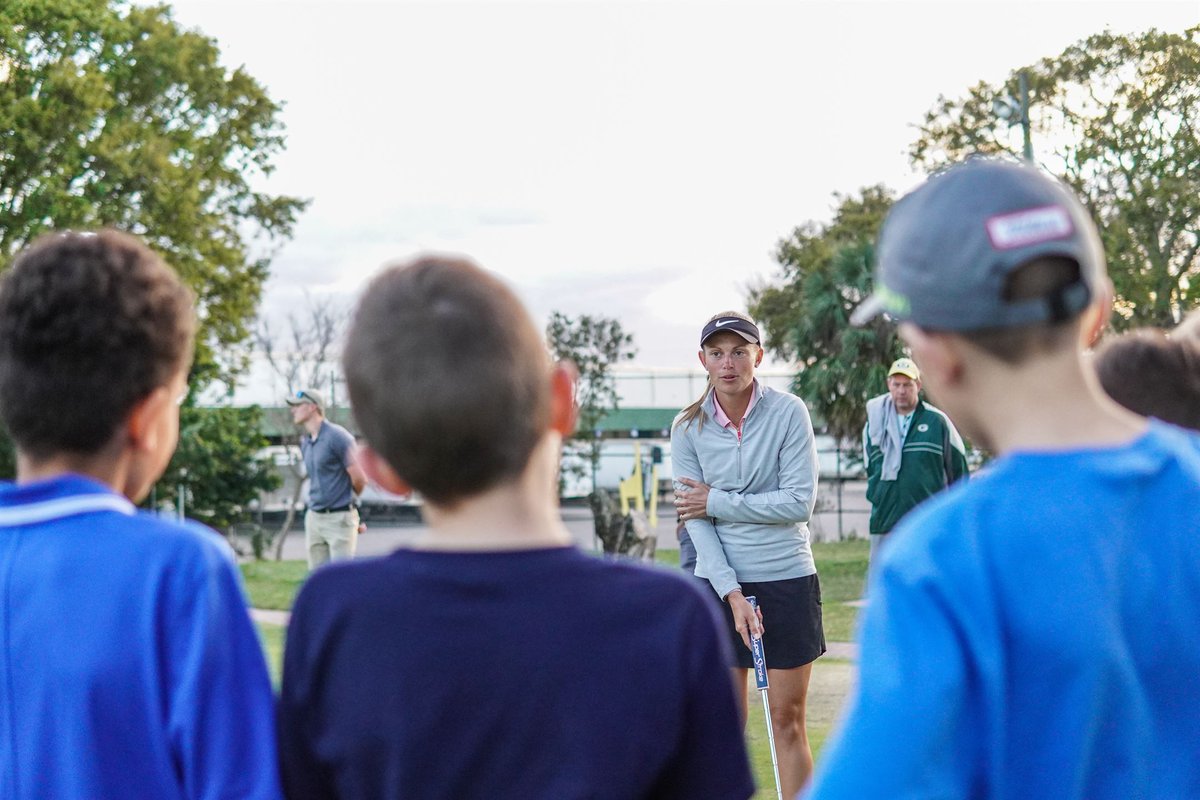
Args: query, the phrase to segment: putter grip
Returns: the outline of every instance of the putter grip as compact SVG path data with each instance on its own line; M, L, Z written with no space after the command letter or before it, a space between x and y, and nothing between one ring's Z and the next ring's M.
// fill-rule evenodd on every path
M754 674L757 690L764 690L768 688L767 668L765 662L765 654L762 639L751 636L750 640L754 667ZM752 609L757 613L757 602L756 597L750 596L745 599L750 603Z

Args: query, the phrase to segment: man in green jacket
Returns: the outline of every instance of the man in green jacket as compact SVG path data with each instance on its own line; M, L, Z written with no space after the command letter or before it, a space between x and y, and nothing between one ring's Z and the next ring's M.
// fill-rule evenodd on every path
M870 556L872 561L887 535L905 514L921 502L960 478L967 479L968 471L963 440L948 417L941 411L920 399L920 371L912 360L901 357L891 365L887 380L888 392L867 402L868 420L863 433L863 445L868 467L867 498L872 507L869 524L870 540Z

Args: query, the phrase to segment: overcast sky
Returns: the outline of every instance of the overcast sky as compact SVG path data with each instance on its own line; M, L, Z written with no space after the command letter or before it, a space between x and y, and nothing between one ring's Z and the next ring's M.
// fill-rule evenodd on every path
M918 182L904 155L919 121L940 95L957 97L977 81L999 82L1014 70L1106 28L1127 33L1152 27L1177 32L1200 21L1200 2L1183 2L905 2L684 3L544 2L292 2L288 0L176 0L175 17L217 39L227 66L244 65L284 107L288 143L266 188L313 199L273 266L264 304L269 315L302 303L303 293L344 297L347 305L381 265L428 250L466 254L509 280L541 323L552 310L616 316L636 338L639 365L678 368L694 365L698 328L717 310L745 307L747 285L774 275L774 243L804 221L829 219L835 194L882 182L901 192ZM260 375L248 398L270 400Z

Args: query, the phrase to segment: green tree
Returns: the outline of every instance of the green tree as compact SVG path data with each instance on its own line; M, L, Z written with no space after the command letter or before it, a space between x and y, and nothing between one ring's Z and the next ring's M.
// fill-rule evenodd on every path
M914 163L930 170L973 153L1016 153L1019 146L998 123L991 109L994 98L1015 94L1021 70L1029 77L1030 117L1036 152L1044 166L1067 181L1084 199L1100 227L1117 297L1115 327L1138 325L1172 326L1198 301L1200 267L1200 26L1177 34L1154 31L1126 36L1102 32L1066 48L1062 53L1014 71L1001 85L980 82L959 99L940 98L927 115L910 153Z
M792 388L806 403L830 434L843 443L858 440L865 420L865 401L884 390L887 366L903 351L892 324L881 318L862 328L850 327L849 315L870 293L874 261L874 243L884 216L894 200L890 192L882 186L864 188L857 196L836 196L838 203L832 223L807 222L778 243L775 255L781 269L776 281L751 288L748 311L763 324L767 345L783 356L800 363Z
M632 336L624 331L619 321L601 316L582 315L574 319L557 312L552 312L546 331L548 344L555 359L574 362L579 374L576 396L579 408L577 429L568 442L568 448L583 455L591 470L594 489L601 449L598 427L601 420L619 407L619 399L611 368L621 361L632 359L636 353Z
M182 489L187 516L221 530L226 530L244 515L248 507L264 492L279 487L279 477L268 460L257 455L269 443L262 432L262 410L258 407L216 407L206 408L186 406L181 410L179 445L165 473L156 486L156 500L161 504L177 504Z
M197 293L202 323L192 377L195 388L233 376L244 364L248 326L256 311L273 246L291 235L294 220L307 201L263 193L252 186L272 170L271 158L284 147L278 106L246 71L222 67L216 42L198 32L181 29L166 6L143 7L119 0L10 0L0 6L0 270L34 237L53 229L115 227L141 236L167 259Z
M216 42L198 32L181 29L166 6L143 7L119 0L11 0L0 5L0 271L34 238L54 229L113 227L134 233L163 255L197 294L200 328L190 382L194 394L216 380L231 381L245 365L247 340L274 247L288 238L306 201L256 190L284 143L278 106L246 71L222 67ZM174 502L176 487L183 485L190 515L225 529L274 478L256 457L262 442L257 409L201 409L188 406L181 411L181 444L158 488L158 499ZM11 469L11 459L0 457L0 469Z

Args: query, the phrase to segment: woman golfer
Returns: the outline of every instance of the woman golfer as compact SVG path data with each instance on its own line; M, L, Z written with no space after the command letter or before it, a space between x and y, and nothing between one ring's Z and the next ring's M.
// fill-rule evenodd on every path
M800 398L761 385L754 377L763 355L759 330L746 315L726 311L711 318L701 332L699 358L709 376L704 395L678 415L672 429L672 458L676 507L697 550L696 575L707 579L727 609L736 658L734 677L740 687L743 725L746 718L746 679L753 664L749 637L762 635L768 669L770 710L784 798L794 796L811 775L813 764L805 727L806 698L813 661L825 652L818 579L806 527L815 503L818 465L809 413ZM759 615L751 609L747 596L757 596Z

